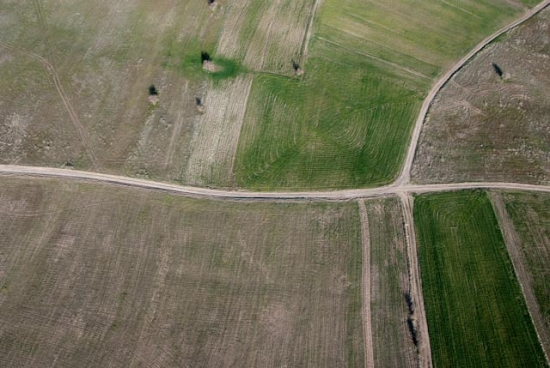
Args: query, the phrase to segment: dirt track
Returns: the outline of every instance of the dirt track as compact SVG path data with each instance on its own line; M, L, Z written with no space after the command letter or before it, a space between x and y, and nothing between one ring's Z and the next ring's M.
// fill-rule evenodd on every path
M502 34L531 18L550 4L550 0L545 0L537 6L528 11L524 16L520 18L494 33L486 38L460 60L446 73L437 81L428 94L423 103L419 114L417 118L401 174L395 182L397 184L407 184L410 180L410 174L416 150L423 124L431 104L437 94L456 72L460 70L466 63L470 59L496 38Z
M362 284L363 282L362 295L362 308L363 330L365 346L365 368L374 368L375 364L374 359L373 338L372 329L371 296L371 276L370 253L370 237L367 210L363 200L359 200L358 203L361 221L362 247L363 261Z
M181 195L221 199L246 200L250 201L259 200L283 201L288 200L351 200L361 198L369 198L408 193L427 193L468 189L498 189L523 191L546 192L550 193L550 186L495 182L481 182L415 185L410 184L402 185L391 185L375 188L328 191L294 192L268 192L234 191L177 185L135 178L67 169L10 165L0 165L0 176L39 177L49 177L71 179L79 181L97 182L139 188L168 192Z

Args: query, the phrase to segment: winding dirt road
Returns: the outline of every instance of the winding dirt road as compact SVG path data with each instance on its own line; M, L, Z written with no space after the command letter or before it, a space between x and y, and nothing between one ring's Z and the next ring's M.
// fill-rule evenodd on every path
M404 164L402 169L401 174L395 182L395 184L407 184L410 180L410 174L415 154L422 129L423 124L432 102L437 94L456 72L458 72L469 60L497 37L524 22L538 13L550 4L550 0L546 0L535 7L527 11L524 16L509 24L486 38L481 42L459 61L437 81L428 94L423 103L419 114L417 118Z

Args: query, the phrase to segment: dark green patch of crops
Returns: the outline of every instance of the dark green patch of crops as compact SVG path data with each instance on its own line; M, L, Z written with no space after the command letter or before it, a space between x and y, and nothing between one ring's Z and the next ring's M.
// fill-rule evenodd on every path
M546 367L544 357L517 281L489 200L484 191L464 191L420 196L416 198L414 212L418 241L418 252L434 367Z

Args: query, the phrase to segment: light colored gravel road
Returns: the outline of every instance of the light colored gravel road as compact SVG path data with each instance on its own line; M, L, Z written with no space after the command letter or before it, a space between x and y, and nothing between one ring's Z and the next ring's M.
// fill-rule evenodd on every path
M491 182L450 183L446 184L415 184L391 185L374 188L327 191L295 192L267 192L237 191L184 186L135 178L67 169L10 165L0 165L0 176L52 177L103 183L162 191L194 197L202 197L224 199L247 200L347 200L385 196L406 193L424 193L450 191L466 189L495 189L542 192L550 192L550 186L513 183Z

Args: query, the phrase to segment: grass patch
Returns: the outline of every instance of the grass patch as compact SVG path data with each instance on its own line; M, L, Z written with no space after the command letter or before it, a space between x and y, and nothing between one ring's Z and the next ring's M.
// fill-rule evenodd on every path
M223 79L236 77L239 74L246 71L240 64L233 60L228 59L224 58L214 58L213 61L216 66L219 70L212 72L207 72L208 76L209 76L215 81L223 80Z
M311 71L301 80L258 74L253 84L247 113L239 144L236 166L236 175L240 185L262 190L277 188L335 188L371 186L387 183L393 179L399 168L411 127L410 123L416 113L421 97L405 80L349 55L358 64L340 64L338 60L326 60L313 56L305 69ZM339 54L338 58L343 61L348 55ZM345 78L349 83L340 83Z
M545 359L528 313L489 200L483 191L467 192L463 191L416 197L414 213L419 244L419 258L421 269L422 281L434 366L489 367L545 367Z

